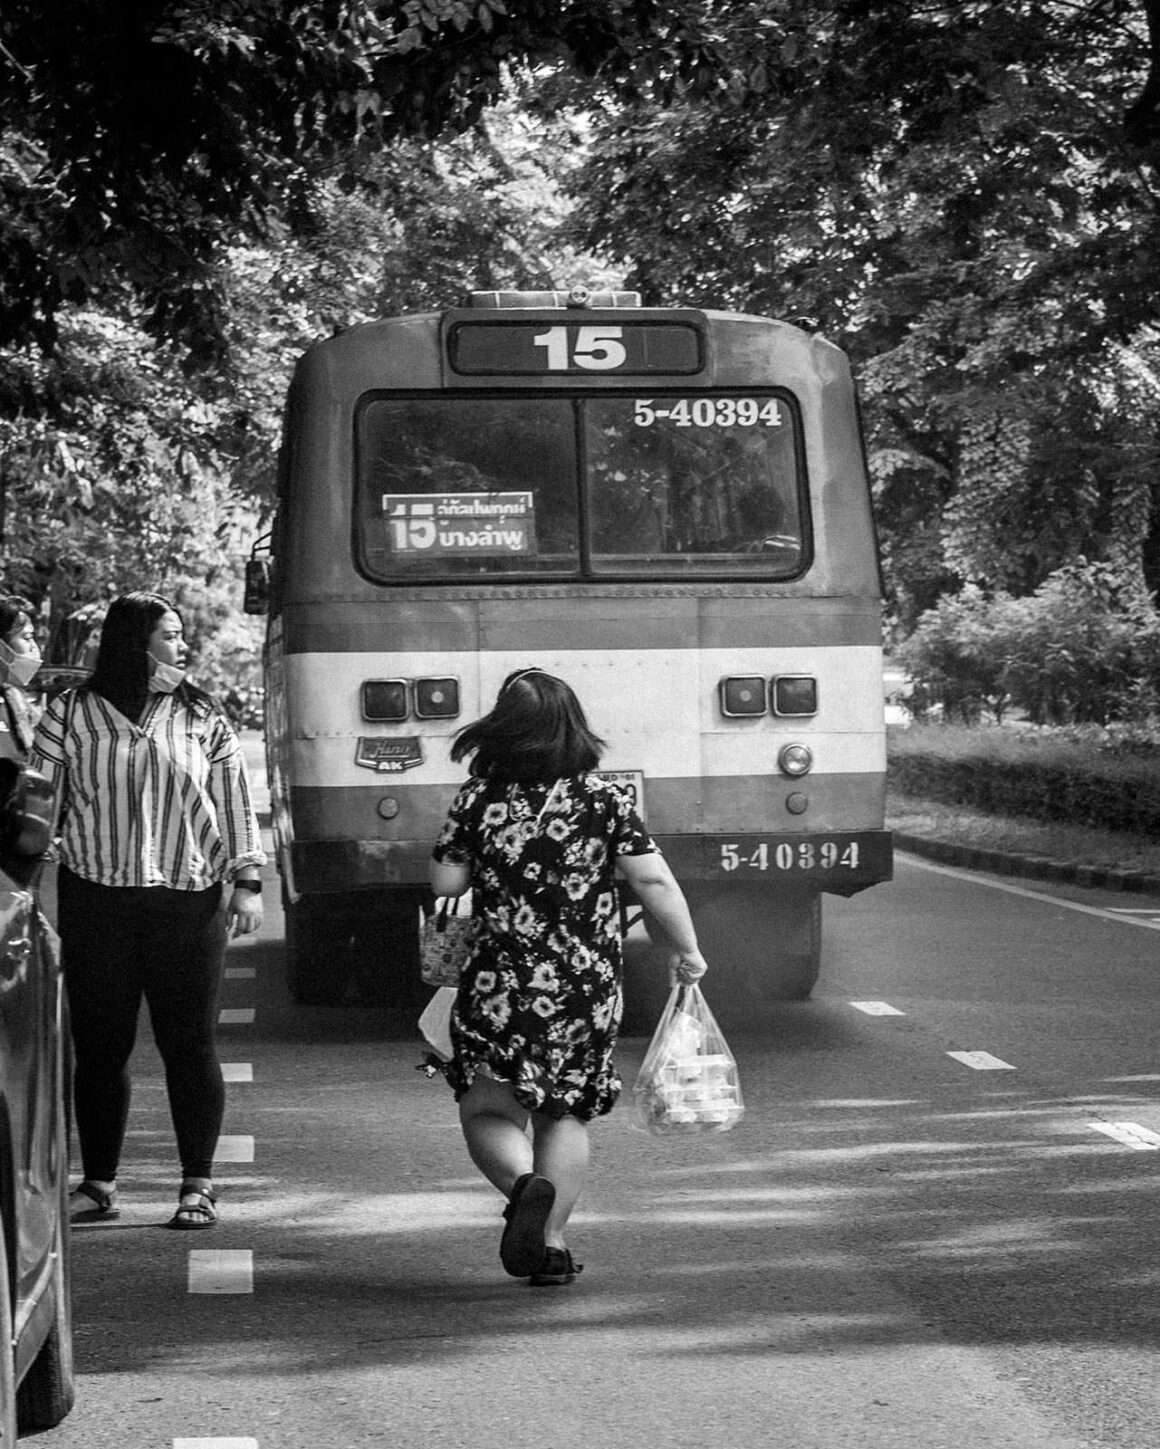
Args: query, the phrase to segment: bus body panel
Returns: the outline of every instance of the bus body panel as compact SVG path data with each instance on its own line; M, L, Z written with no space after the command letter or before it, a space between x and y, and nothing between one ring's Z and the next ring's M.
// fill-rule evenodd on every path
M845 354L825 341L767 318L640 309L642 322L691 317L705 330L704 366L696 375L488 377L457 374L448 361L447 329L480 313L454 311L365 324L312 347L300 361L287 398L266 661L268 766L277 857L289 902L362 892L411 899L424 890L431 848L466 770L449 757L455 731L490 708L507 672L534 664L571 682L608 748L600 764L640 784L646 821L683 883L709 890L725 886L793 903L825 890L845 894L891 877L890 837L885 830L885 733L882 686L880 575L854 386ZM800 569L762 578L765 560L712 578L700 564L683 577L617 563L616 551L585 577L523 576L374 577L360 550L356 490L359 409L399 398L488 400L621 398L629 408L745 390L790 396L805 505ZM454 680L459 710L450 718L377 722L362 717L363 684L424 679ZM719 688L727 677L769 682L785 676L816 680L816 713L726 718ZM780 766L779 753L788 744L807 746L814 758L808 774L792 779ZM543 313L543 327L622 321L625 313ZM783 916L788 934L810 935L810 916ZM376 436L380 451L393 445L389 407Z
M282 605L382 598L382 586L361 578L352 567L348 546L353 530L349 481L354 477L354 410L360 398L373 391L438 389L439 317L433 316L365 324L311 348L304 356L289 391L286 442L290 472L299 481L295 517L280 534ZM805 455L813 507L814 563L805 576L776 586L779 597L879 598L880 585L873 527L852 382L845 356L830 344L778 323L740 319L735 327L722 320L723 335L714 350L715 365L697 378L649 379L648 387L617 387L622 396L671 390L756 386L755 376L790 388L801 397ZM503 584L456 585L455 597L469 597L473 587L489 595ZM771 346L777 337L796 345L776 358L776 377ZM426 592L391 586L390 594L424 599ZM568 391L576 392L587 380L568 378ZM593 378L590 387L608 391L608 379ZM345 489L327 486L334 479L349 480ZM658 590L705 585L655 585ZM344 546L319 548L321 538ZM722 586L722 595L746 586ZM732 334L744 333L740 347ZM502 392L493 380L487 390Z

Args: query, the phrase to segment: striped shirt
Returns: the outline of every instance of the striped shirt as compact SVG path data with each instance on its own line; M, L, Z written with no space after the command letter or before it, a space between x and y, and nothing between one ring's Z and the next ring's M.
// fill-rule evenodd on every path
M266 864L244 758L237 735L220 710L209 705L187 706L170 694L150 694L141 723L133 723L99 695L84 689L54 698L36 728L29 764L51 780L64 809L60 824L60 858L66 866L86 880L110 887L167 887L178 890L202 890L231 877L241 867Z

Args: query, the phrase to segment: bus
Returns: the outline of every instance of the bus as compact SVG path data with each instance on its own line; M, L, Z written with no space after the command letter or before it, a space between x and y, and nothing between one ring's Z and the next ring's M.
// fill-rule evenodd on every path
M411 997L430 852L464 771L449 758L455 731L488 710L509 671L535 665L570 682L607 747L603 770L633 790L648 827L686 891L713 976L713 1004L724 1022L752 1023L774 1003L808 997L820 970L823 896L852 894L892 876L891 836L886 829L880 572L855 387L845 353L819 336L775 319L707 310L644 307L635 293L474 293L457 307L357 325L306 350L287 391L276 513L268 542L249 567L247 608L269 612L265 652L266 744L276 856L286 914L289 985L298 1002L338 1001L349 988L341 947L363 936L388 1000ZM656 962L626 975L626 1021L647 1017L668 989Z

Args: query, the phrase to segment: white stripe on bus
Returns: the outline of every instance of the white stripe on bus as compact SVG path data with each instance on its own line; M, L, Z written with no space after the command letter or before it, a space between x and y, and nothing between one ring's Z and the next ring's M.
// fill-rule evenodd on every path
M651 777L686 778L748 774L776 768L776 750L788 740L808 742L826 774L881 772L886 768L880 650L850 646L806 649L714 650L695 655L653 650L606 652L578 650L534 657L483 651L467 653L300 654L286 657L287 694L294 723L293 776L297 784L365 783L366 771L354 766L352 743L361 736L422 737L427 764L406 772L412 783L457 781L463 772L449 763L450 739L458 727L490 709L502 680L513 669L533 663L563 677L576 689L597 733L607 741L606 768L642 770ZM430 677L451 674L460 681L461 711L454 720L409 720L388 726L360 719L360 684L366 679ZM808 674L818 680L818 714L809 718L778 719L769 714L749 719L725 719L718 706L717 685L721 677L744 675Z

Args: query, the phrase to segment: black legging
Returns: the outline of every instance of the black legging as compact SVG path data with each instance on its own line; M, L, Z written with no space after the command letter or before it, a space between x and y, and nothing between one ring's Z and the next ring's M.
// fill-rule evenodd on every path
M111 888L88 882L62 866L58 882L58 922L75 1057L74 1092L77 1128L85 1177L101 1181L116 1180L132 1094L128 1065L133 1048L142 995L148 1003L154 1037L165 1067L167 1090L183 1178L210 1177L224 1110L224 1088L214 1038L227 932L220 885L194 893L161 888Z

